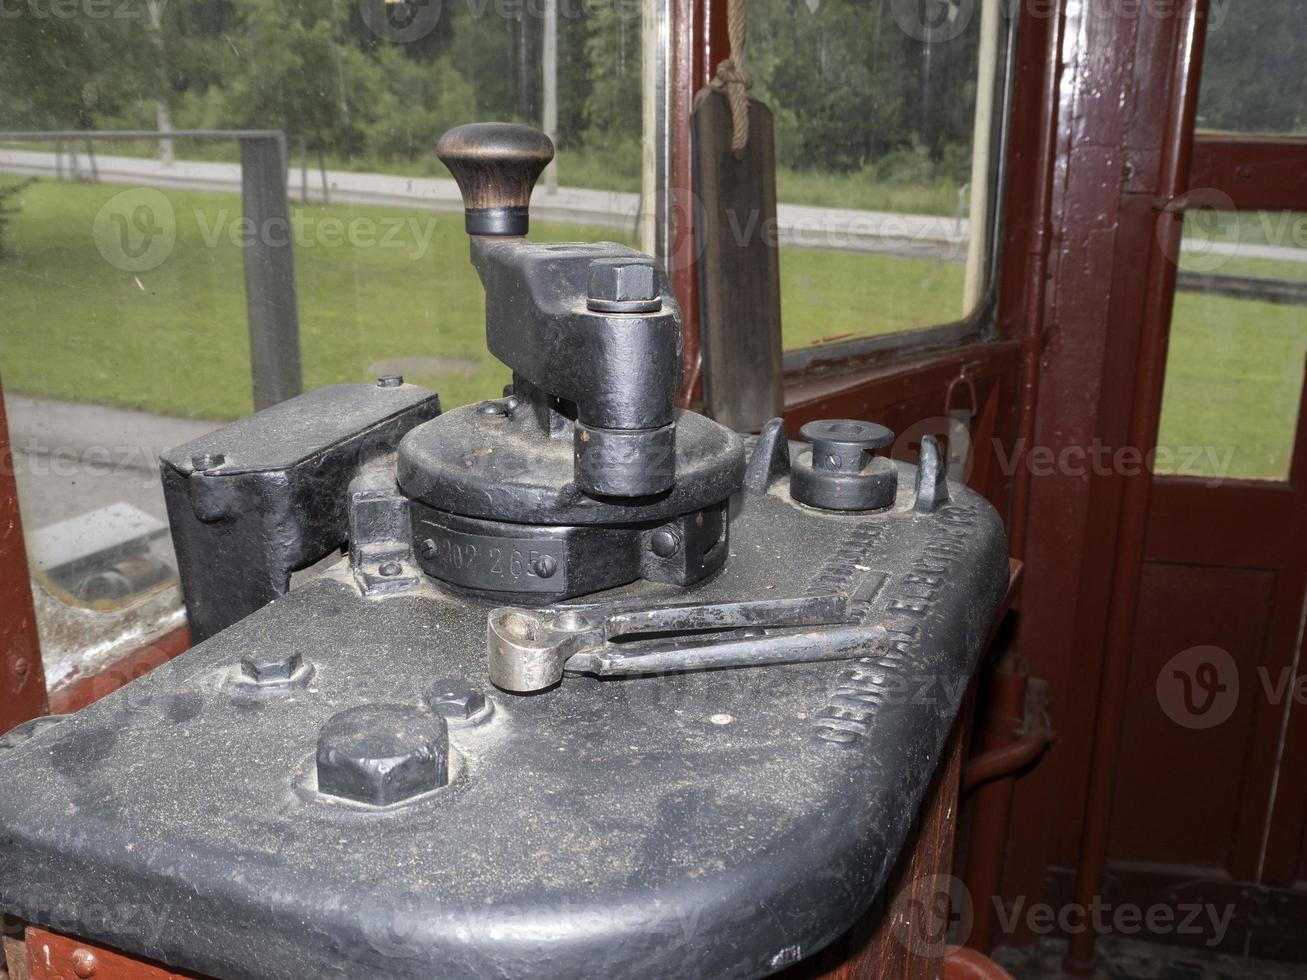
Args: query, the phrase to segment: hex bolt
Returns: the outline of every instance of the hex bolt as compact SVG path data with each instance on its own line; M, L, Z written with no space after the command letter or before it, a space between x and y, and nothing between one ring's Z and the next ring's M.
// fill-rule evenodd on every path
M316 756L318 789L321 794L375 806L393 805L447 785L449 774L449 749L446 719L413 706L394 704L377 704L354 707L331 717L320 731Z
M301 671L304 665L302 654L297 651L285 657L267 656L255 654L243 657L240 664L241 673L248 680L261 685L271 685L289 682Z
M664 559L672 557L680 550L681 538L679 534L674 528L664 527L653 532L650 542L650 548L655 555Z
M812 458L814 467L831 471L859 473L876 449L891 445L894 435L888 428L874 423L856 420L837 419L809 422L801 428L800 435L812 444Z
M384 388L395 388L404 385L404 379L402 375L394 374L380 376L377 381L378 386Z
M205 471L217 468L225 464L226 460L225 455L221 453L206 453L193 456L191 461L193 468L197 471Z
M591 311L625 313L654 312L662 307L654 264L649 259L633 257L628 259L603 259L592 262L588 268L587 306Z
M533 566L533 570L538 577L543 579L547 579L553 576L557 569L557 561L552 555L541 555L535 559Z
M461 677L448 677L437 680L429 687L426 696L427 703L431 709L447 721L456 722L465 722L475 720L484 714L488 703L482 688Z
M403 570L402 565L399 561L385 561L378 567L378 573L383 577L395 577L400 575Z

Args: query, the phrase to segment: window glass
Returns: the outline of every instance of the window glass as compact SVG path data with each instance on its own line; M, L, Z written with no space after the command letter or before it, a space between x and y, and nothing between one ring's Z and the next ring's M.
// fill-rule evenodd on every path
M753 93L769 105L775 117L784 339L787 349L843 337L891 332L960 320L976 307L984 287L984 248L969 249L973 224L981 227L975 245L981 246L992 196L989 147L995 110L993 81L1000 51L1000 3L923 0L755 0L749 5L748 67L755 81Z
M636 240L642 170L641 3L546 0L468 2L353 0L0 0L0 134L0 225L0 359L23 514L52 685L88 671L87 650L108 661L182 621L156 461L158 453L253 410L250 328L245 291L246 245L286 231L243 222L239 141L165 136L180 130L272 129L284 132L304 389L395 373L439 391L446 408L500 393L510 373L484 350L483 290L469 261L460 200L433 148L441 132L460 123L497 118L547 126L555 138L559 156L533 200L532 236L539 240ZM138 141L18 139L19 131L163 131ZM90 525L113 531L87 555L72 554Z
M1307 55L1307 38L1299 28L1303 10L1299 0L1227 0L1211 3L1208 18L1197 123L1198 129L1242 133L1307 134L1307 101L1301 81L1302 64Z
M1284 480L1288 477L1307 360L1307 213L1281 212L1234 213L1199 209L1187 215L1179 267L1155 472L1218 479Z

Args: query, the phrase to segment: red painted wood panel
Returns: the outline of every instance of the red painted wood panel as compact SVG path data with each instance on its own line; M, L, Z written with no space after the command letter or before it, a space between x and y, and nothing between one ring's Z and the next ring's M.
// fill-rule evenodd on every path
M46 688L30 585L28 566L19 511L17 492L2 391L0 391L0 733L46 712Z
M29 927L26 932L27 969L30 980L140 980L200 980L199 975L187 972L177 972L167 967L39 928Z
M1259 672L1266 654L1267 626L1277 577L1269 570L1147 562L1142 579L1133 649L1128 706L1123 727L1123 753L1118 771L1111 846L1113 860L1211 867L1217 875L1223 874L1234 844L1246 749L1253 733L1261 687ZM1207 680L1224 687L1224 691L1208 691Z

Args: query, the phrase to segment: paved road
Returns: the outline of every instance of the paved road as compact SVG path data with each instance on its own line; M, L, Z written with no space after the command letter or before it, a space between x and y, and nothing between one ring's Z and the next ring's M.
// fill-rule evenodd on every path
M967 219L779 204L775 233L779 244L954 262L965 261L969 230ZM331 170L326 173L334 202L412 208L455 213L461 210L461 199L453 180ZM107 183L239 193L240 164L180 160L168 167L154 159L96 155L99 178ZM553 195L538 187L532 201L532 211L537 220L635 231L639 209L638 194L562 187ZM1203 243L1188 241L1185 251L1307 263L1307 249L1248 243ZM0 148L0 171L53 177L57 173L54 153ZM309 199L320 198L320 175L310 170L307 190ZM298 171L291 171L292 194L300 191ZM769 229L741 228L741 234L770 233Z
M28 397L8 392L4 396L23 526L29 531L118 502L127 502L166 523L158 466L159 454L218 427L223 423L173 418L115 408Z
M960 262L966 259L968 222L960 219L780 204L774 231L779 244ZM461 198L453 180L331 170L326 172L333 202L401 207L455 213L462 210ZM240 164L180 160L167 167L158 160L96 154L98 178L107 183L239 193ZM539 187L532 198L532 213L536 220L635 231L639 209L639 194L560 187L555 195ZM57 175L54 153L0 148L0 171L49 177ZM308 186L309 199L320 198L320 175L310 170ZM739 234L773 234L773 229L742 227ZM291 173L291 193L299 197L299 170Z

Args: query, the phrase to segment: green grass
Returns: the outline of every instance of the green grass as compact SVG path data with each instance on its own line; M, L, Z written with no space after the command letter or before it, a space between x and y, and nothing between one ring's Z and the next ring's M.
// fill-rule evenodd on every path
M1307 312L1301 307L1180 293L1175 302L1162 415L1158 444L1172 451L1170 464L1158 470L1186 475L1248 479L1285 479L1288 475L1307 351Z
M127 188L42 181L28 190L8 233L11 254L0 262L0 367L6 387L16 392L206 418L233 419L252 410L241 251L229 234L239 215L239 199L231 195L169 190L166 196L176 216L176 243L170 257L152 272L124 273L98 252L92 222L103 204ZM409 378L439 390L447 406L498 394L509 372L484 350L483 291L467 259L467 241L460 216L389 208L296 206L293 210L302 230L295 246L305 387L369 379L368 364L401 356L470 358L480 365L478 373ZM786 248L781 256L786 343L792 347L853 333L885 332L958 318L962 268L930 262ZM385 230L398 224L397 247L329 245L320 240L329 219L344 228L372 228L379 242ZM534 240L620 239L619 231L534 223Z
M781 248L780 263L783 332L786 349L806 347L819 342L854 336L876 335L961 320L964 267L960 264L804 248Z
M210 247L202 231L239 218L239 201L232 195L168 192L176 215L177 241L171 257L155 270L133 274L114 267L97 252L91 223L101 204L123 188L41 182L26 193L23 210L10 227L11 253L0 265L0 366L6 386L18 392L206 418L231 419L252 410L241 248L225 235ZM438 388L453 405L497 393L509 374L484 351L481 288L467 260L467 242L460 216L397 212L376 208L331 208L327 214L313 207L293 209L308 229L322 228L315 219L382 222L413 217L419 231L403 230L404 248L296 245L304 386L368 379L368 365L382 359L407 355L470 357L483 366L477 374L411 378ZM555 238L575 230L541 227L540 237ZM429 252L422 256L419 235L432 234Z
M210 419L232 419L252 410L241 250L228 235L210 236L239 218L239 199L232 195L171 191L166 196L176 215L177 241L171 256L152 272L126 273L101 257L93 231L95 214L124 187L41 181L22 195L22 208L6 233L11 252L0 261L0 374L8 391ZM305 387L370 379L369 364L395 357L460 357L476 363L476 373L409 377L440 392L447 407L498 394L509 372L484 350L483 292L468 260L461 216L381 207L295 207L301 231L296 253ZM1175 450L1173 471L1255 478L1282 478L1288 465L1307 342L1307 316L1302 308L1181 293L1177 300L1160 443ZM961 317L961 265L786 247L780 255L785 345L792 348L845 336L881 333L951 321ZM397 225L394 247L324 243L327 220L381 234ZM550 241L621 237L611 230L533 224L533 239ZM1302 277L1300 265L1240 259L1216 271ZM1190 459L1187 447L1210 447L1216 454Z

